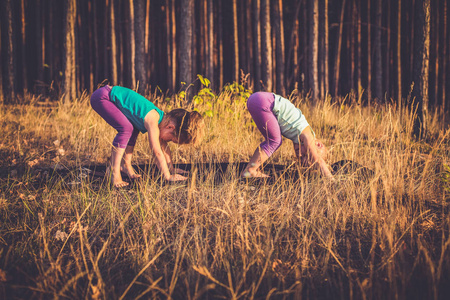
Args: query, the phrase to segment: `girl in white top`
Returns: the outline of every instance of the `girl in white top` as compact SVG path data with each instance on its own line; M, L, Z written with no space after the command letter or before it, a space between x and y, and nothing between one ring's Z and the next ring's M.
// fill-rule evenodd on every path
M332 179L333 177L328 166L325 161L327 150L323 143L315 137L314 133L300 109L296 108L289 100L283 97L272 93L264 92L256 92L250 96L247 102L247 107L258 129L263 135L265 139L255 151L249 163L242 172L241 176L246 177L269 177L258 168L281 146L283 136L293 141L295 153L303 165L317 164L322 173L327 177Z

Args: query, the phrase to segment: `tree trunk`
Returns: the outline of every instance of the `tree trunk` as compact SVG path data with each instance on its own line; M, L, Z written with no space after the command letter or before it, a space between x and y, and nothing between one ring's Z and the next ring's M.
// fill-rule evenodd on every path
M398 0L397 23L397 50L396 54L397 58L397 93L399 112L400 117L402 117L402 105L403 107L402 98L402 78L401 71L402 73L401 54L401 17L402 16L401 9L402 5L401 4L401 0Z
M2 60L3 60L1 55L2 51L2 38L0 37L0 104L3 104L4 102L3 95L3 64ZM3 22L0 22L0 36L2 35L2 25L4 24L1 24ZM0 11L0 18L4 17L3 16ZM4 9L3 8L1 5L0 8Z
M75 53L75 32L76 10L76 0L65 0L64 17L65 22L64 26L64 30L65 38L64 43L63 70L64 68L63 74L62 95L63 102L67 104L71 100L76 97L76 76Z
M443 44L442 55L442 81L441 79L442 85L442 93L441 97L442 101L441 105L440 114L442 117L442 123L446 125L446 109L447 105L446 100L446 90L448 86L447 79L447 64L448 60L447 49L449 41L448 40L447 21L448 23L448 2L444 0L443 6L444 4L443 13L443 30L442 37L443 41L442 46Z
M4 96L3 89L3 67L2 60L0 57L0 104L2 104L4 103L4 99L3 94ZM0 37L0 50L1 48L2 42ZM2 27L0 23L0 32L1 34ZM1 49L0 52L1 54Z
M129 45L129 58L127 63L129 66L128 71L129 69L129 74L130 86L131 90L136 88L136 51L135 28L134 5L134 0L129 0L129 11L128 30L127 45Z
M286 62L286 69L289 75L287 85L289 89L292 89L293 87L298 85L298 79L299 73L298 75L299 67L298 57L299 47L299 16L301 5L303 1L299 0L297 3L295 14L293 20L291 35L289 45L288 58Z
M325 24L324 19L324 0L318 0L319 4L319 12L318 10L319 18L319 22L318 20L319 27L318 31L319 37L318 36L319 46L318 45L319 53L319 57L318 61L319 65L318 67L319 73L318 77L319 89L319 98L322 98L322 95L324 95L324 80L323 82L324 74L324 42L325 44L324 37L324 28Z
M135 30L135 42L136 46L135 51L136 51L135 60L136 79L139 85L137 92L143 95L147 88L146 66L147 67L145 52L145 16L146 0L135 0L135 24L134 22Z
M252 17L251 19L252 13L252 0L246 0L245 3L245 11L246 9L245 18L246 40L247 45L246 46L246 72L249 73L253 73L253 45L254 43L252 31ZM250 78L249 86L253 86Z
M192 67L191 72L193 80L194 81L196 77L195 75L198 74L197 71L197 64L198 66L197 60L198 56L197 55L197 37L201 36L201 34L197 35L197 30L196 9L195 0L193 1L192 10L193 10L192 17L192 21L191 25L192 31L192 47L191 51L192 59Z
M367 3L367 96L369 109L370 109L370 105L372 98L372 59L371 54L372 56L371 41L371 25L372 27L371 20L371 0L368 0Z
M45 21L45 33L44 31L46 44L45 50L44 69L44 80L46 84L50 84L54 79L54 72L56 65L56 61L53 54L53 27L54 23L53 22L54 18L53 15L54 5L53 0L48 0L44 2L46 3L44 11Z
M196 28L196 32L201 32L198 36L198 43L194 45L194 51L198 48L198 54L194 54L194 59L197 63L199 70L197 74L207 75L204 73L206 72L207 56L207 26L207 5L206 0L200 0L200 2L195 10L198 10L198 20L199 18L198 24L198 28L194 23L194 31ZM194 38L196 35L194 33ZM195 3L194 6L195 8ZM195 16L194 19L195 21Z
M375 36L375 92L375 96L378 103L382 103L383 99L383 93L382 80L383 76L382 71L382 66L381 43L381 36L382 26L381 22L382 16L382 0L377 0L376 3Z
M343 0L340 16L339 29L337 40L337 45L335 59L334 72L335 76L334 81L335 79L334 88L334 97L338 97L339 93L339 89L340 63L341 52L343 33L343 23L344 19L345 9L346 0Z
M93 59L94 63L93 67L94 71L94 81L98 83L100 83L104 80L100 74L100 64L101 60L100 58L101 56L99 43L100 39L99 37L98 22L98 2L93 1L92 3L93 15L95 22L93 22L93 26L92 31L93 33L94 57Z
M384 76L383 73L384 84L384 88L382 91L384 100L387 100L391 98L391 84L390 73L393 57L393 50L391 44L391 31L392 33L391 26L391 3L389 0L386 4L388 9L385 9L386 13L386 18L387 22L385 31L386 33L386 39L385 44L386 46Z
M270 21L270 0L262 0L261 4L262 18L262 22L263 34L264 38L262 47L263 51L262 60L262 80L266 91L272 91L273 87L272 76L273 69L272 54L271 28Z
M219 87L221 90L224 84L224 78L223 74L224 70L223 53L223 13L222 15L223 9L223 5L222 1L218 1L218 13L219 17L218 24L218 52L219 72Z
M24 0L21 0L20 6L21 10L21 58L22 66L21 64L22 78L22 84L24 90L28 90L27 69L25 49L26 51L26 33L25 28L26 24L25 13L25 4ZM38 56L38 67L41 71L43 67L43 62L42 55ZM40 85L43 81L43 73L39 72L38 80L40 80ZM40 8L39 2L37 8L39 9L37 19L40 19L40 15L42 11ZM41 27L37 27L37 30L42 33ZM42 40L41 38L38 45L42 45Z
M101 58L102 66L102 80L106 80L109 76L108 55L108 47L107 42L108 44L109 36L107 31L108 25L108 12L107 5L103 4L100 11L101 11L101 21L100 23L102 35L101 33L101 41L102 45L101 50L101 54L102 60Z
M152 57L150 53L153 48L153 42L152 42L150 46L150 38L153 41L153 35L150 35L150 13L151 15L150 4L151 0L146 0L146 7L145 28L145 35L144 39L145 47L145 54L146 62L147 64L145 68L146 80L147 84L148 84L151 78L151 74L153 73L153 65L154 59L152 59Z
M118 83L117 57L116 35L115 24L115 15L114 4L114 0L111 0L109 13L110 11L110 21L109 25L110 27L109 33L110 31L110 40L111 50L110 61L112 73L112 85L117 85Z
M306 0L305 1L304 9L302 9L302 14L300 27L300 31L299 33L301 37L300 49L302 49L299 54L300 58L300 68L299 66L300 72L299 81L301 82L300 87L302 91L304 97L306 97L305 91L308 87L308 82L309 67L309 63L308 59L310 55L310 47L308 47L308 32L309 28L308 23L308 14L309 12L307 8L308 6L308 1Z
M83 55L80 50L83 48L83 41L82 39L83 33L81 29L81 19L83 12L82 7L78 7L78 4L76 0L75 6L77 12L75 18L75 32L77 43L73 42L74 48L74 59L72 60L75 71L74 73L75 81L75 90L77 91L79 86L81 86L84 79L84 75L80 70L76 63L83 64ZM78 63L74 62L76 57L77 62Z
M191 84L193 80L192 75L192 32L193 4L193 0L181 0L181 6L180 29L180 51L179 55L180 75L180 80L186 83L186 88ZM188 94L186 95L188 100L189 100Z
M422 1L416 1L415 9L416 21L414 42L414 69L413 73L414 83L412 94L414 101L414 105L417 105L417 118L415 119L413 131L416 138L420 138L427 131L428 113L428 90L429 66L430 26L430 0L424 0Z
M324 43L323 46L324 46L322 58L323 60L323 78L322 78L324 86L324 92L322 95L324 98L329 91L329 22L328 9L329 5L328 0L324 0L323 18L324 22L323 31L324 29L323 36Z
M213 5L214 1L212 0L207 0L207 19L208 23L207 28L207 68L206 73L207 79L208 77L211 82L214 82L214 14Z
M357 6L357 15L358 13L357 20L357 65L356 69L357 75L357 96L359 101L361 101L362 87L362 46L361 37L362 39L361 32L361 8L362 10L361 0L356 0Z
M311 55L308 60L309 62L309 80L311 95L311 99L313 100L313 104L317 100L319 95L318 72L318 30L319 24L318 19L319 15L318 10L318 0L309 0L309 13L310 11L309 20L309 39L310 53Z
M247 73L248 71L247 66L247 62L248 62L246 49L249 45L247 44L246 35L246 25L245 27L246 9L245 0L241 0L236 4L240 6L237 7L238 21L238 37L239 45L245 45L245 47L239 47L237 48L241 48L239 52L240 57L239 58L239 71ZM243 82L240 83L243 84Z
M254 44L253 42L254 50L254 90L257 91L261 90L261 79L262 81L261 72L261 61L262 63L261 54L261 32L260 15L261 11L260 0L254 0L253 3L253 26Z
M118 85L123 85L126 80L126 70L124 64L125 49L124 42L124 31L125 31L122 20L123 20L123 15L124 11L123 7L125 2L118 2L117 10L115 10L116 14L116 17L117 21L115 25L116 25L118 36L117 42L118 48L118 81L119 79Z
M90 1L86 1L78 4L78 9L77 24L78 34L76 54L81 71L77 71L80 77L79 80L81 89L84 89L84 87L89 86L89 68L85 68L84 66L90 66L89 53L90 47L89 42L91 41L87 38L89 29L91 25L90 21L89 10ZM82 23L85 26L81 26Z
M175 4L175 0L171 0L171 23L172 21L171 30L171 58L172 60L171 79L172 84L171 87L174 92L176 88L177 62L177 53L176 32L176 25L175 8L176 10Z
M414 23L415 25L415 2L416 0L411 0L408 4L408 5L410 9L410 14L411 14L409 19L411 23L409 37L409 64L406 64L410 67L407 73L405 73L409 75L408 82L410 82L414 81L413 75L414 71L414 46L415 28Z
M145 17L144 36L144 52L146 57L148 57L149 53L149 41L150 13L151 13L150 8L150 1L152 0L145 0ZM166 1L166 11L170 11L169 1ZM150 76L147 76L147 80L149 77Z
M350 35L349 37L350 49L349 54L350 52L349 62L350 60L350 77L348 81L349 81L350 85L350 91L354 91L355 89L355 69L356 56L355 52L356 48L356 39L357 19L357 14L356 5L355 1L351 1L351 16L352 14L351 21ZM352 92L351 96L355 95ZM354 101L354 99L351 100Z
M439 78L439 67L440 63L439 58L439 31L440 33L439 18L440 14L439 13L439 3L436 3L434 6L436 9L434 13L433 14L435 23L434 30L430 29L431 32L434 32L433 44L432 44L434 48L434 57L435 61L434 64L435 68L434 77L434 84L433 101L430 101L430 105L437 109L435 110L437 111L438 102L439 84L438 80ZM430 46L431 48L431 43Z
M13 40L13 23L11 5L11 0L2 0L1 3L1 34L2 58L3 85L3 89L4 103L13 103L15 96L15 89L14 80L15 74L13 51L14 53Z
M285 76L284 78L285 70L285 47L284 34L283 11L283 0L277 0L275 4L275 9L274 14L275 18L274 22L275 26L276 38L276 79L277 77L276 86L276 92L282 95L285 95Z
M238 29L237 7L237 5L236 0L233 0L232 4L233 10L233 44L234 48L233 55L234 56L233 63L233 80L237 83L239 83L239 50Z
M168 88L173 90L172 71L173 66L172 63L172 50L171 52L172 44L172 38L171 36L172 32L171 27L172 29L171 22L171 15L170 6L171 8L170 1L172 0L165 0L165 20L166 38L167 60L167 72L166 76L167 80L167 84Z

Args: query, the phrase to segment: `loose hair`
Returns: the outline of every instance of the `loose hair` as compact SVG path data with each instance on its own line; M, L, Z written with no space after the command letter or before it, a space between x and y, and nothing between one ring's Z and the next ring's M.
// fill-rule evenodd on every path
M200 113L196 111L192 111L188 112L187 110L179 108L180 109L175 109L167 113L167 115L175 124L175 131L178 137L179 144L189 144L191 143L195 145L201 142L203 138L204 134L204 130L205 126L203 118Z

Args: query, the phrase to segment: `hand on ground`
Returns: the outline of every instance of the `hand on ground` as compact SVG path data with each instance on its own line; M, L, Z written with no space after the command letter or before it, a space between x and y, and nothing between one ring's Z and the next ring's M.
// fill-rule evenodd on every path
M189 173L189 171L185 171L185 170L179 168L175 168L174 170L176 174L188 175Z

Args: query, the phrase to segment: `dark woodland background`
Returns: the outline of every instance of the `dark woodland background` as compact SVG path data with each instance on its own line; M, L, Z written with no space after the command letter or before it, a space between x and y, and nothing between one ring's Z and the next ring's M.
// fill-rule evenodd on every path
M226 84L234 82L245 84L254 90L266 90L285 95L296 89L314 100L329 95L336 99L347 96L366 105L394 103L403 107L415 102L418 106L419 123L432 114L437 114L444 124L448 123L449 100L445 98L449 91L449 42L448 1L433 0L216 0L1 0L1 66L0 95L2 103L18 103L25 92L70 102L84 91L91 92L101 83L137 88L142 93L160 91L170 94L181 90L191 83L198 88L195 75L200 74L211 80L211 89L218 91Z

